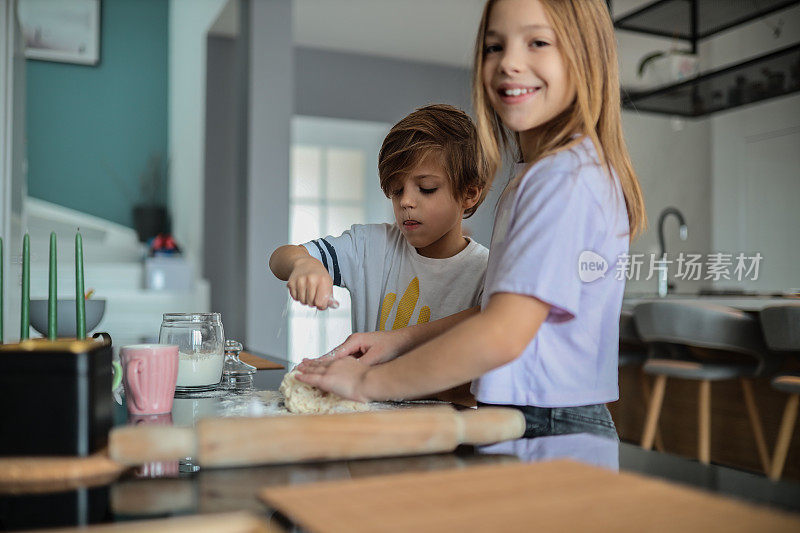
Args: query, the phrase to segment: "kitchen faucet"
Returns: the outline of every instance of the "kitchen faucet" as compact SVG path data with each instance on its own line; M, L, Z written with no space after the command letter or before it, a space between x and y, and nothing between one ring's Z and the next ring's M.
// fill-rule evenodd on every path
M669 286L667 275L666 251L664 235L664 222L669 215L673 215L677 217L680 225L680 238L685 241L688 236L688 228L681 212L676 207L668 207L663 210L659 216L658 225L658 233L660 252L660 259L661 267L658 272L658 293L659 297L666 297Z

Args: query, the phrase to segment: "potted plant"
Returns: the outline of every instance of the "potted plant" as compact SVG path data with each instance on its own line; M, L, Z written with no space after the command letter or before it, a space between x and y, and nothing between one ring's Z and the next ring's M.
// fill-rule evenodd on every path
M167 165L159 153L148 158L147 168L140 174L140 202L133 207L133 217L134 227L141 242L146 242L160 233L166 233L170 231L168 214L166 206Z

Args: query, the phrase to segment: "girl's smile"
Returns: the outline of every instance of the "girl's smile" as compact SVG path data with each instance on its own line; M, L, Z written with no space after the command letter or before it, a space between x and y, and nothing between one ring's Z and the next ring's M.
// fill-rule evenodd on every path
M498 86L497 91L501 100L506 104L511 105L523 102L528 100L541 90L541 86L525 86L517 84L503 83Z

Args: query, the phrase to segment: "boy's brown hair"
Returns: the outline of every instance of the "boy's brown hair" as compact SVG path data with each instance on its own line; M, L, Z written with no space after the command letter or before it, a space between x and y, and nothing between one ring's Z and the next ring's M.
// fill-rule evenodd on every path
M425 157L432 153L441 153L441 163L450 181L455 198L461 200L477 187L481 190L477 203L464 211L464 218L471 216L482 202L487 194L489 178L488 165L481 151L475 126L467 114L453 106L442 104L434 104L419 108L398 122L390 131L384 140L379 155L378 168L381 188L388 198L391 194L392 184L399 175L408 172Z

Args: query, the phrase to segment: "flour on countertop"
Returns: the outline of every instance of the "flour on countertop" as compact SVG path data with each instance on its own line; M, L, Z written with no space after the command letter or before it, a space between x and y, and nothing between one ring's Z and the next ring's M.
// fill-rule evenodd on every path
M179 396L175 398L188 399L202 399L216 404L208 410L211 416L220 417L255 417L293 415L286 407L284 396L281 392L274 390L237 390L220 389L212 391L196 392ZM430 400L419 400L415 401L393 402L369 402L368 411L386 410L427 405L449 405L445 402ZM335 410L331 412L348 412Z

